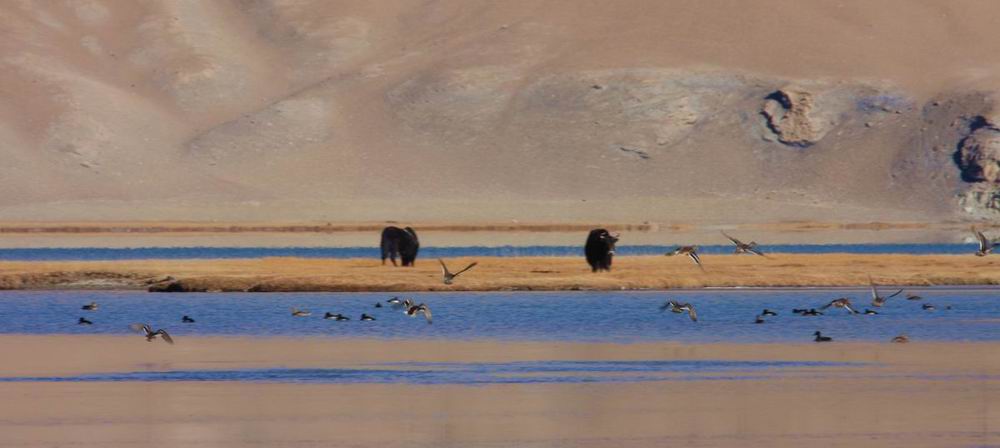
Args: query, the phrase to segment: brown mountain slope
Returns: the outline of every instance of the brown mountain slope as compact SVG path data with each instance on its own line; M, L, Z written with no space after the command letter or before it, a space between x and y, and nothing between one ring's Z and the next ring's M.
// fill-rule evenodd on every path
M970 1L637 1L283 1L279 0L159 1L92 0L68 2L8 2L0 4L0 90L0 219L451 220L666 220L726 222L796 219L848 220L937 219L990 216L995 179L963 179L954 158L967 136L978 132L966 172L994 167L993 145L1000 140L993 116L993 93L1000 85L999 5Z

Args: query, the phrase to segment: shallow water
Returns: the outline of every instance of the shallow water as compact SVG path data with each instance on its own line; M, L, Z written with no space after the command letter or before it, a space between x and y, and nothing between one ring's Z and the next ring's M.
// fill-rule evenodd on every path
M647 361L543 361L492 363L428 363L416 362L380 364L358 368L321 369L317 368L269 368L261 369L145 371L40 377L0 377L0 382L114 382L127 381L148 382L171 381L231 381L313 383L338 383L357 384L361 383L456 384L468 385L491 384L565 383L719 380L737 380L760 379L777 375L779 370L807 371L822 367L837 367L861 365L854 363L788 361L734 361L692 360L674 361L651 360Z
M907 301L901 295L890 300L877 316L851 315L844 310L830 308L824 316L806 317L791 314L792 308L817 308L839 296L853 297L862 310L869 302L867 289L850 289L740 289L652 292L573 292L414 293L404 295L428 304L433 312L433 324L427 324L421 316L411 318L387 305L375 309L374 304L391 297L384 293L278 293L160 294L141 292L76 291L0 291L0 333L57 334L127 334L130 322L148 322L158 328L165 328L179 340L189 335L319 336L361 338L420 338L474 340L525 340L615 342L669 341L692 342L809 342L817 329L839 341L886 341L897 334L907 334L915 341L1000 341L1000 288L955 288L907 289L925 298L920 301ZM692 323L687 316L658 310L667 297L695 305L700 321ZM763 324L754 324L754 318L764 307L780 313ZM350 316L353 320L341 322L321 318L326 311ZM311 317L291 317L291 307L310 310ZM84 311L79 307L94 300L101 305L97 312ZM90 327L75 324L80 316L95 322ZM377 317L375 322L357 320L363 312ZM182 315L191 315L197 323L181 324ZM937 311L921 310L923 303L935 304Z
M336 258L379 258L380 254L378 247L160 247L114 248L97 247L83 248L55 248L0 248L0 260L43 261L70 260L190 259L237 259L271 257ZM765 252L814 254L833 253L883 254L973 254L978 247L972 244L858 244L790 245L761 246ZM494 246L434 247L421 248L419 256L424 259L481 256L512 257L543 256L582 256L584 250L581 246ZM660 255L676 247L663 245L624 245L618 247L618 255ZM707 254L732 254L732 245L700 245L701 252Z

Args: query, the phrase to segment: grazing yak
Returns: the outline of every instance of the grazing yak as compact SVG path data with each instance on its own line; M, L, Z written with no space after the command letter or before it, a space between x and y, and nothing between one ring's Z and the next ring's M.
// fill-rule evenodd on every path
M419 242L416 232L410 227L401 228L390 226L383 229L381 236L381 261L384 266L386 258L389 258L394 266L397 266L396 259L397 255L400 257L402 266L413 266L419 249Z
M613 256L615 252L615 245L619 238L619 234L612 235L605 228L591 230L587 239L585 247L585 254L587 262L591 267L593 272L603 271L610 271Z

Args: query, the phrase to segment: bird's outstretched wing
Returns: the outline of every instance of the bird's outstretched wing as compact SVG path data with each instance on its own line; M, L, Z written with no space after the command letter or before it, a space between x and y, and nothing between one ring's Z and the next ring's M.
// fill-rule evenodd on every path
M985 236L982 232L972 228L972 230L978 239L980 248L980 252L984 252L991 248L992 244Z
M898 295L904 291L904 289L901 289L896 292L884 298L887 299L894 297Z
M160 329L156 331L162 338L164 341L170 344L174 344L174 342L172 338L165 330L161 329Z
M422 308L424 316L428 324L432 324L432 314L430 308L425 305Z
M446 277L451 275L451 274L447 267L443 261L443 260L439 258L438 260L441 266L442 271L442 275Z
M151 327L147 324L141 323L134 323L129 325L130 330L134 332L141 333L148 335L148 334L152 333Z
M723 231L719 231L721 233L734 244L739 247L741 247L745 245L739 240L727 234Z
M467 266L459 271L452 275L457 276L470 269L474 267L479 263L477 262L472 262Z
M692 251L688 253L688 255L703 271L704 269L699 256L696 252Z
M697 322L697 314L694 308L694 307L689 304L687 305L689 317L692 321Z
M825 310L832 306L834 306L833 305L835 301L832 301L819 308L821 310Z

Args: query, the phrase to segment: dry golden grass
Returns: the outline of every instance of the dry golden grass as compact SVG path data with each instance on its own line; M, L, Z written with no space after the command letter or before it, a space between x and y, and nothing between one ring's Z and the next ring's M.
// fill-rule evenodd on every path
M802 255L778 254L769 259L744 255L704 255L702 259L706 270L700 270L686 258L657 256L617 257L611 273L592 273L582 257L468 258L447 259L454 271L472 261L478 261L479 265L460 277L451 286L442 284L439 264L433 259L421 259L414 268L395 268L370 259L326 259L270 258L246 260L153 260L85 262L0 262L0 289L88 288L103 289L145 288L151 285L185 291L394 291L593 290L697 288L708 287L853 286L867 284L869 274L880 285L975 285L1000 284L1000 258L965 255L870 255L844 254Z

